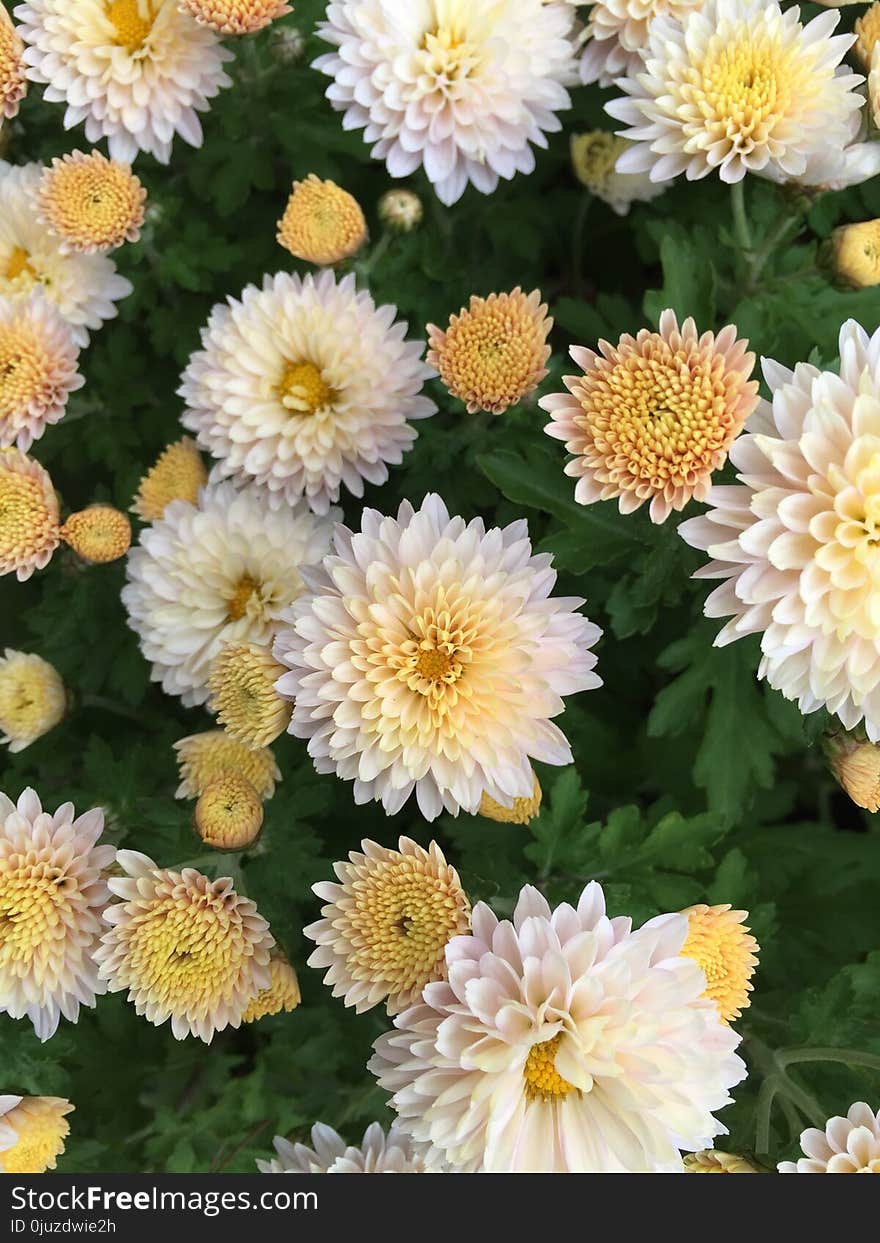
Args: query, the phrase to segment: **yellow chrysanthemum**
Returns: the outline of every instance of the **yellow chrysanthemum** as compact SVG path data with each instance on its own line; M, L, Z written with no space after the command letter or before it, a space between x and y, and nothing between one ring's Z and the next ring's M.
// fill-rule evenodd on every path
M40 1174L56 1168L57 1157L64 1152L65 1142L70 1130L66 1117L75 1108L67 1099L52 1097L26 1097L8 1095L0 1097L0 1174Z
M330 180L322 180L312 173L303 181L295 183L284 214L278 225L277 241L297 258L322 266L333 265L354 255L363 245L367 237L367 226L362 210L354 197Z
M3 118L11 119L17 115L20 103L27 90L27 82L23 60L24 44L5 8L0 4L0 126Z
M750 981L758 962L756 955L760 948L744 923L748 912L731 910L730 904L711 906L700 904L683 911L689 918L688 936L680 954L697 962L705 974L707 982L706 995L716 1002L722 1022L728 1023L741 1016L741 1011L751 1005L748 994L753 990Z
M408 233L414 230L421 223L424 211L421 199L413 191L405 189L391 189L384 193L378 203L378 216L383 225L394 232Z
M194 439L183 437L165 448L153 466L141 480L131 509L145 522L153 522L161 519L167 506L174 500L184 500L195 505L201 488L207 483L208 473Z
M213 781L230 775L242 777L250 782L262 800L272 798L276 782L281 780L281 774L273 755L268 748L250 748L233 739L222 728L187 736L174 744L179 766L180 782L176 792L176 798L198 798Z
M196 828L203 842L212 848L223 851L243 850L253 844L259 835L263 821L263 806L259 795L252 784L241 775L227 774L211 782L201 794L196 805L194 816Z
M60 540L58 503L50 477L41 465L16 448L0 449L0 575L15 572L20 582L28 579L36 569L41 569L48 563Z
M761 1172L755 1165L742 1156L718 1150L705 1150L687 1154L683 1158L685 1172L696 1173L752 1174Z
M834 230L831 237L831 252L834 271L838 279L854 288L865 288L880 284L880 218L843 226Z
M63 681L53 666L37 655L6 648L0 662L0 744L8 745L10 752L19 752L55 727L65 716L67 701Z
M862 69L868 72L871 68L874 49L880 40L880 3L875 2L855 21L853 29L856 36L856 41L852 50Z
M61 537L82 560L89 564L104 564L112 562L124 556L131 544L131 525L127 516L119 510L109 505L95 504L71 515L60 529Z
M145 212L146 191L130 166L107 158L99 150L88 154L76 151L54 161L43 171L37 194L37 208L40 219L51 234L58 238L62 252L86 253L108 252L139 238Z
M527 295L518 287L510 293L493 294L486 298L472 296L468 307L452 317L446 332L428 324L428 364L436 369L449 392L464 402L470 414L482 410L497 414L520 402L534 390L547 373L546 364L551 352L547 339L553 325L538 289Z
M511 807L506 807L488 795L484 793L478 813L485 818L501 823L520 824L527 824L539 814L542 800L542 790L536 775L532 797L514 799Z
M242 1021L246 1023L254 1022L264 1017L295 1010L301 1001L301 993L296 973L293 967L285 958L277 956L271 959L269 968L271 979L271 985L260 992L244 1013Z
M221 35L244 35L261 30L278 18L292 12L292 7L283 0L182 0L182 8L190 13L197 23L210 27Z
M208 683L211 694L209 706L230 737L251 747L266 747L285 730L290 719L292 703L281 698L275 689L274 683L286 673L286 668L276 661L267 647L252 643L230 643L225 646L215 660Z
M849 735L841 733L828 735L825 747L832 773L840 786L856 805L873 813L880 811L880 746L870 743L864 735Z

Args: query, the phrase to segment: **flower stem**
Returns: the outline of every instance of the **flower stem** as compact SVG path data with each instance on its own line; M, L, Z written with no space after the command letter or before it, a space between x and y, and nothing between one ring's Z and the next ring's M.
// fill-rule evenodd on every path
M731 188L731 202L735 235L738 246L747 256L751 255L753 247L752 234L745 207L745 178L734 183Z

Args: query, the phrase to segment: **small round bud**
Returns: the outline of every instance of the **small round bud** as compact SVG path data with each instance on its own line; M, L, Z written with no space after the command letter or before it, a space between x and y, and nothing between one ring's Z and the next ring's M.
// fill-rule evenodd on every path
M263 824L263 808L261 799L251 783L238 775L228 774L211 783L199 797L194 814L195 826L203 842L214 849L221 851L236 851L246 849L256 841Z
M125 514L109 505L95 504L71 515L60 529L61 538L87 564L106 564L119 559L128 551L131 541L131 523Z
M858 733L849 734L842 732L826 735L824 746L832 774L840 786L856 805L872 813L880 812L880 746L870 743L865 736Z
M880 218L868 221L845 225L834 230L830 238L831 261L835 276L842 282L854 288L865 288L880 284Z
M391 189L382 196L378 204L378 213L380 221L387 229L401 233L409 233L419 226L423 217L423 204L418 195L408 189Z
M277 59L283 64L292 64L301 59L305 51L306 41L304 33L298 27L281 26L272 33L271 47Z

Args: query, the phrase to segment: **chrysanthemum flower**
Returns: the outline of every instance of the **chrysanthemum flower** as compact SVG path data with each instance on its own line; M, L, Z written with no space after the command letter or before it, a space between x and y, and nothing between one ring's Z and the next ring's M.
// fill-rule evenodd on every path
M501 823L526 824L533 820L539 813L542 801L542 790L536 774L532 796L513 799L510 804L506 806L484 794L479 807L479 816Z
M60 530L61 539L87 564L106 564L117 560L125 555L131 545L131 525L127 516L112 506L103 504L94 504L69 516Z
M216 32L196 22L177 0L28 0L16 7L30 80L45 85L44 99L67 104L64 123L68 130L84 121L86 137L93 144L106 137L111 158L129 164L140 151L148 152L162 163L168 163L175 133L195 148L202 145L202 131L198 113L207 110L209 100L232 81L222 68L232 57Z
M132 628L138 633L145 658L152 662L152 678L189 706L207 701L207 683L214 660L227 642L271 643L282 613L304 589L300 568L319 562L328 547L331 519L318 519L303 505L271 511L255 488L237 491L228 483L204 488L196 505L177 500L167 507L163 517L141 532L138 546L130 552L127 567L128 581L121 595Z
M323 901L322 919L306 927L303 933L318 944L307 965L328 969L323 981L333 987L333 994L360 1012L386 1001L388 1013L394 1015L417 1001L426 983L445 977L445 947L451 938L469 930L470 904L457 874L434 841L426 850L408 838L400 837L398 850L384 848L367 839L360 844L364 853L350 852L349 861L336 863L333 868L340 883L320 882L312 888Z
M102 938L95 955L101 977L111 992L126 991L137 1012L157 1027L170 1019L172 1033L177 1040L193 1035L210 1044L215 1033L229 1027L238 1028L251 1001L270 984L269 957L275 941L253 902L236 894L229 876L212 880L190 867L180 871L159 868L150 858L136 851L120 851L116 858L126 877L109 881L110 890L120 900L107 907L104 917L111 927Z
M808 1128L800 1136L801 1147L805 1155L795 1162L785 1161L779 1163L778 1172L785 1174L804 1173L813 1174L880 1173L880 1109L875 1113L866 1102L857 1102L850 1107L846 1117L834 1117L827 1122L824 1131L817 1128Z
M16 1019L29 1018L39 1039L45 1041L55 1033L62 1015L71 1022L77 1022L80 1005L94 1006L96 997L106 991L99 980L93 957L102 928L102 912L109 896L104 874L116 856L114 847L96 845L104 828L103 810L95 808L75 819L73 804L65 803L53 814L44 811L34 790L26 788L16 804L0 792L0 924L5 928L0 944L0 1011Z
M250 747L266 747L286 730L293 706L275 691L275 683L286 670L273 657L269 648L254 643L231 643L224 646L214 662L208 684L210 694L209 707L230 737Z
M732 910L729 904L712 906L700 904L683 911L688 918L688 934L681 953L697 962L705 975L707 984L705 995L715 1002L722 1022L729 1023L740 1017L742 1010L750 1005L749 994L752 990L751 978L757 965L758 944L743 921L748 917L748 912Z
M127 242L137 242L144 219L146 191L129 166L107 158L98 150L88 154L77 151L53 160L43 172L37 193L39 219L58 241L62 252L91 253L112 251Z
M11 119L17 115L21 101L26 94L27 82L23 61L24 45L5 8L0 5L0 126L4 118Z
M15 572L19 581L28 580L35 570L44 568L60 542L58 501L49 475L40 464L15 448L0 449L0 575Z
M546 340L554 324L537 289L527 296L519 286L509 294L493 294L486 298L472 296L468 306L452 317L445 332L432 324L428 325L428 364L437 369L443 382L452 395L464 402L470 414L482 410L498 414L517 404L532 392L547 374L546 364L552 351Z
M342 484L357 497L363 494L364 480L379 485L388 478L388 464L398 464L418 435L410 422L435 414L435 404L419 393L432 371L422 362L422 343L405 341L406 324L395 320L396 307L377 307L367 291L358 291L352 274L338 282L329 270L314 278L280 274L265 279L262 289L249 285L240 299L215 307L202 336L203 349L192 356L179 392L188 406L181 421L218 461L215 474L257 481L288 505L304 496L315 511L323 514L339 497Z
M270 986L261 991L248 1007L241 1020L246 1023L255 1022L264 1017L294 1011L301 1002L301 993L295 969L283 956L275 954L271 959L269 967L271 980Z
M250 782L238 774L226 774L211 782L200 795L194 813L195 826L202 841L212 848L223 851L244 850L253 844L259 836L263 822L263 808L260 796Z
M602 889L594 882L584 890L576 910L566 903L553 910L531 886L521 890L512 921L499 921L484 903L473 908L472 935L455 938L447 947L448 981L428 984L421 1001L397 1017L394 1031L378 1039L370 1067L391 1097L400 1128L427 1146L427 1164L445 1161L460 1172L671 1172L683 1169L679 1150L701 1150L725 1130L712 1114L730 1102L728 1089L745 1077L745 1066L735 1052L740 1037L720 1022L714 1002L702 996L706 980L696 964L680 955L688 926L685 915L662 915L633 932L629 918L607 919Z
M295 182L284 214L278 225L277 241L295 257L317 265L333 265L356 254L367 240L367 227L362 209L354 197L331 180L322 180L311 173L305 180Z
M0 744L7 745L11 753L19 752L50 731L63 719L67 708L67 697L63 681L55 668L38 655L6 648L0 661Z
M862 68L867 72L871 69L874 50L880 40L880 3L875 2L863 13L856 20L853 28L856 39L853 49L853 53Z
M75 1108L67 1099L50 1097L25 1097L13 1095L0 1096L0 1174L40 1174L56 1168L57 1157L64 1152L65 1141L70 1129L66 1117Z
M355 802L381 801L388 815L398 811L414 791L421 813L431 821L444 809L476 813L484 794L502 803L533 794L532 759L555 765L571 763L570 747L551 719L564 710L564 696L601 685L592 648L602 632L577 611L580 599L550 597L556 578L549 555L533 556L525 520L487 531L482 521L451 517L439 496L427 495L418 511L405 501L394 519L367 508L358 534L337 526L333 554L310 580L311 593L289 610L274 649L276 657L292 671L278 681L277 690L296 701L289 732L306 739L317 770L353 780Z
M182 7L187 10L198 23L208 26L221 35L245 35L259 31L278 18L293 11L287 0L181 0Z
M691 11L700 9L705 0L598 0L590 5L585 28L579 40L585 45L579 68L581 81L585 83L597 82L604 87L612 86L622 77L635 75L643 66L643 56L647 52L648 34L652 21L661 16L683 21Z
M708 617L731 617L714 642L721 647L748 633L762 634L760 675L807 714L824 706L850 730L863 720L868 739L880 742L880 597L876 584L880 506L880 331L870 338L858 324L850 320L840 329L840 375L801 362L793 372L770 360L764 360L764 376L773 398L754 414L749 429L730 450L740 484L714 488L709 495L710 512L682 524L678 530L690 545L708 552L711 561L696 577L723 580L703 606Z
M854 288L866 288L880 284L880 218L866 221L844 225L834 230L831 236L831 256L835 275L843 282Z
M880 811L880 746L868 742L860 730L851 735L841 732L832 731L826 736L825 747L831 770L837 782L853 802L860 807L873 813Z
M387 1135L378 1123L371 1124L367 1129L359 1147L349 1146L336 1131L325 1124L317 1123L311 1129L312 1148L277 1136L274 1141L276 1157L268 1161L256 1160L260 1172L268 1174L289 1173L316 1174L425 1173L424 1164L420 1154L409 1137L393 1124Z
M648 173L653 181L667 181L683 173L690 179L703 178L716 168L722 181L738 182L748 173L775 172L777 179L801 177L812 155L828 148L842 150L850 143L853 115L864 102L856 90L863 78L837 68L854 38L848 35L831 37L840 14L828 11L802 27L797 4L784 12L774 0L705 0L701 6L686 12L680 22L660 16L650 24L644 69L617 83L628 97L609 102L607 112L632 128L624 133L635 145L618 160L619 172Z
M752 1174L761 1172L754 1164L744 1157L715 1149L710 1149L685 1155L684 1160L684 1169L686 1173L714 1173L737 1174Z
M208 473L195 443L190 437L184 437L165 448L151 469L142 478L131 508L144 522L153 522L161 519L167 507L173 500L184 500L195 506L200 491L207 481Z
M393 178L409 176L422 164L442 203L457 202L469 182L483 193L492 193L500 180L534 170L533 146L546 147L546 134L561 128L556 113L571 106L564 85L574 71L574 9L566 3L546 3L542 0L497 0L489 5L463 0L427 0L415 6L410 0L340 0L327 6L327 20L319 26L320 35L336 49L313 63L334 80L326 94L336 109L345 113L346 129L362 128L375 158L384 159Z
M82 387L84 380L78 369L79 350L71 326L38 289L22 300L0 296L0 448L15 445L25 453L47 428L63 419L69 395Z
M411 232L418 227L423 218L424 212L422 201L415 192L405 189L392 189L385 192L380 199L377 208L377 213L382 224L391 231L405 234Z
M657 334L643 328L635 338L626 333L616 346L600 340L598 351L573 346L569 353L585 374L563 379L568 392L544 397L538 404L553 417L546 434L565 441L567 451L575 456L564 472L577 479L574 498L583 505L618 497L620 513L630 513L649 500L651 521L664 522L673 510L680 510L692 499L705 500L710 490L712 473L724 465L729 449L758 402L758 383L750 380L755 360L731 324L716 336L709 332L699 335L691 318L680 327L672 309L662 313Z
M630 141L605 130L595 130L572 135L570 143L572 166L579 181L620 216L626 216L633 202L649 201L664 192L665 186L652 182L647 173L635 174L620 173L615 169L619 157L632 146Z
M281 774L271 750L267 748L252 748L234 740L222 729L215 729L185 737L174 744L178 762L180 782L175 793L176 798L199 798L214 781L229 776L238 776L248 781L262 799L270 799L274 793L276 783L282 779Z

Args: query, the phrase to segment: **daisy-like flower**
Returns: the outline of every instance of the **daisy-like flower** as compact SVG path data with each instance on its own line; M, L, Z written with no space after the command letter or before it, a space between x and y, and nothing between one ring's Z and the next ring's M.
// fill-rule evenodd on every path
M233 739L223 729L216 729L182 738L173 745L178 761L180 782L175 793L176 798L198 798L218 779L233 776L241 777L250 783L262 800L270 799L274 793L276 783L283 779L271 750L267 748L252 748Z
M40 220L57 240L63 253L104 253L138 240L145 213L146 190L129 165L110 160L97 150L88 154L76 151L53 161L43 172L37 194L37 201Z
M255 1022L264 1017L294 1011L301 1002L301 993L295 969L283 956L274 953L269 966L271 981L270 986L261 991L248 1007L241 1020L246 1023Z
M287 0L181 0L181 6L188 11L197 22L211 28L221 35L245 35L259 31L278 18L293 11Z
M824 706L850 730L863 721L869 740L880 741L880 595L877 588L880 496L880 331L871 338L852 320L840 329L840 375L801 362L793 372L768 359L762 365L773 403L763 403L730 453L740 483L711 490L709 512L678 527L685 541L713 558L696 577L722 580L705 602L707 617L731 617L714 641L720 647L748 633L760 633L763 656L758 673L806 714Z
M418 195L408 189L392 189L385 192L379 201L377 208L379 219L386 228L394 232L405 234L411 232L419 226L423 218L424 210L422 202Z
M525 520L487 531L482 521L451 517L440 497L428 494L418 511L405 501L395 519L365 509L360 533L336 527L333 553L310 579L310 592L289 611L275 645L275 656L292 671L280 678L276 689L295 702L289 733L307 740L317 770L353 780L355 802L381 801L388 815L398 812L413 791L424 818L432 820L443 810L477 812L484 794L504 804L533 793L532 759L555 765L571 763L570 747L552 718L564 710L564 696L601 685L592 648L602 631L577 612L581 599L550 597L556 578L549 555L533 555Z
M749 1174L760 1173L759 1169L747 1159L739 1155L717 1150L711 1149L689 1154L684 1157L684 1169L686 1173L706 1173Z
M195 506L198 500L199 493L207 481L208 473L195 443L190 437L184 437L165 448L153 466L142 478L131 508L144 522L153 522L162 518L167 507L173 500L184 500Z
M45 568L60 541L60 518L58 502L50 477L40 464L16 448L0 449L0 575L15 572L19 581L28 580L35 570Z
M316 1174L425 1173L423 1159L411 1139L393 1124L387 1135L378 1123L371 1124L367 1129L359 1146L349 1146L337 1132L325 1124L317 1123L311 1129L311 1147L276 1136L274 1143L276 1157L268 1161L256 1160L260 1172L268 1174L289 1173Z
M270 643L282 613L304 589L300 568L319 562L327 549L332 519L318 519L303 505L271 511L255 489L236 490L228 483L204 488L197 505L177 500L167 507L162 518L143 530L127 561L127 583L121 594L131 627L138 633L145 658L152 662L152 677L170 694L179 695L187 706L204 703L209 695L207 684L213 661L227 642Z
M203 842L214 849L225 851L241 851L254 844L260 833L263 822L263 807L261 798L252 784L240 775L227 774L210 783L199 797L194 814L195 827Z
M99 329L103 322L117 316L116 303L131 293L133 287L129 281L118 274L113 260L102 254L64 253L58 240L37 217L36 201L44 171L42 165L11 166L0 161L0 296L11 299L28 297L37 285L73 327L75 341L81 348L89 344L89 330Z
M177 1040L192 1035L210 1044L216 1031L239 1027L246 1009L260 991L270 986L269 957L275 941L253 902L236 894L229 876L212 881L191 867L178 871L159 868L154 861L137 851L119 851L116 859L126 876L109 880L110 891L120 900L107 907L104 920L111 925L94 954L101 977L111 992L126 991L137 1012L157 1027L170 1019L172 1033Z
M705 975L707 984L705 995L715 1002L722 1022L729 1023L740 1017L742 1010L750 1005L749 994L752 990L751 978L758 963L758 944L743 921L748 917L748 912L732 910L729 904L710 906L701 903L682 912L688 917L688 936L680 953L696 961Z
M250 747L266 747L285 731L289 722L292 705L278 694L274 684L286 670L274 658L268 648L253 643L230 643L223 648L214 662L208 684L211 695L209 707L230 737Z
M283 503L291 504L304 495L315 512L326 513L344 486L357 497L363 494L364 481L381 485L388 477L388 464L398 464L418 436L410 421L429 417L437 411L433 402L419 394L431 371L422 360L423 344L405 341L406 323L395 320L395 306L377 307L369 293L357 290L353 274L338 282L329 270L316 277L279 274L245 290L241 298L215 307L202 336L203 349L192 356L179 390L188 407L181 421L218 461L215 474L259 482Z
M38 655L6 648L0 661L0 744L7 745L11 753L19 752L53 729L63 718L67 709L67 697L63 681L55 668Z
M804 1173L813 1174L880 1173L880 1109L875 1113L866 1102L857 1102L850 1107L846 1117L834 1117L827 1122L824 1131L817 1128L808 1128L800 1136L801 1148L805 1155L795 1162L783 1161L778 1164L778 1172L785 1174Z
M880 811L880 746L867 742L858 730L854 735L833 731L826 736L825 748L831 770L839 785L856 805L873 813Z
M202 128L197 114L208 109L208 101L232 82L222 66L233 58L215 31L197 23L177 0L28 0L15 9L21 35L27 45L24 57L29 80L45 85L44 99L67 104L64 121L67 130L84 122L86 137L93 144L106 137L112 159L130 164L140 150L152 154L160 163L168 163L175 133L195 148L202 145Z
M470 904L455 869L449 865L435 841L426 850L410 839L401 836L398 850L388 849L366 840L360 844L364 853L350 852L349 861L336 863L333 868L340 883L320 882L312 888L323 901L322 919L304 929L304 933L318 944L307 965L328 969L323 981L333 988L333 997L341 997L359 1013L385 1001L389 1015L398 1013L418 1000L426 983L445 977L445 948L450 939L470 929Z
M527 824L538 816L542 801L542 788L535 774L533 793L528 797L514 799L509 805L505 806L485 794L480 802L479 815L483 817L500 823Z
M571 106L564 84L574 76L574 10L569 4L539 0L495 0L490 4L461 0L341 0L327 6L327 20L319 26L320 35L336 49L313 63L334 80L326 94L336 109L343 112L345 129L362 129L374 157L384 160L392 177L407 177L422 164L442 203L451 204L459 199L469 182L484 194L494 191L499 181L535 169L533 146L547 147L546 134L561 128L556 113Z
M509 294L493 294L486 298L472 296L468 306L452 317L445 332L432 324L428 325L428 363L438 371L441 379L451 394L464 402L470 414L482 410L498 414L517 404L532 392L547 374L546 364L552 351L546 340L554 324L537 289L527 296L519 286Z
M56 1168L57 1157L64 1152L65 1141L70 1129L66 1117L75 1108L67 1099L50 1097L25 1097L13 1095L0 1095L0 1174L40 1174Z
M107 991L98 979L94 956L102 928L102 913L109 897L105 874L117 855L113 846L97 844L104 827L103 810L95 808L75 819L73 804L65 803L53 813L44 812L36 792L26 788L16 804L0 792L0 920L5 932L0 944L0 1011L15 1019L28 1018L41 1042L52 1037L62 1016L76 1023L81 1005L93 1007L97 996Z
M356 254L367 240L367 227L362 209L354 197L331 180L322 180L311 173L305 180L295 182L284 214L278 225L277 241L295 257L319 265L333 265Z
M25 453L50 425L63 419L69 395L83 387L84 380L78 369L79 349L71 326L38 289L22 300L0 296L0 449L15 445Z
M806 172L811 156L827 148L842 150L850 143L853 117L864 101L855 89L864 79L838 68L854 36L831 36L840 18L837 12L823 13L803 27L797 5L784 11L772 0L706 0L677 21L660 16L650 23L644 69L618 81L626 97L609 102L607 112L630 127L625 134L635 145L618 159L618 172L649 173L653 181L667 181L683 173L690 179L701 179L716 169L722 181L738 182L748 173L773 171L777 178L796 179Z
M596 130L572 135L570 145L572 166L579 181L620 216L627 216L633 202L650 201L664 192L666 186L651 181L647 173L635 174L619 173L616 168L619 157L632 146L630 141L605 130Z
M60 530L61 539L87 564L106 564L117 560L125 555L131 545L131 525L127 516L112 506L101 504L94 504L69 516Z
M484 903L473 908L472 935L455 938L447 947L448 981L428 984L420 1001L395 1019L395 1030L377 1040L370 1068L390 1093L400 1128L426 1146L429 1166L443 1160L460 1172L675 1172L683 1169L679 1150L701 1150L725 1130L712 1114L730 1102L728 1089L745 1077L745 1065L735 1053L740 1037L720 1022L714 1003L703 995L706 979L695 963L680 954L688 929L685 915L662 915L633 932L629 918L607 919L602 889L593 881L583 892L576 909L566 903L552 911L538 891L528 886L520 893L512 921L499 921Z
M643 329L634 338L626 333L616 346L600 340L597 351L574 346L569 352L584 374L563 379L568 392L543 397L539 405L552 416L546 434L563 441L574 458L564 471L577 480L574 499L583 505L618 497L620 513L631 513L649 500L651 521L661 523L692 499L705 500L709 493L712 473L724 465L731 446L758 402L758 383L750 379L755 361L746 341L738 340L735 326L728 325L716 336L709 332L699 335L692 318L680 327L672 309L661 314L658 333Z
M612 86L622 77L635 75L643 66L643 57L647 50L649 30L654 19L664 16L681 21L691 12L702 7L704 0L597 0L590 4L586 25L579 41L583 42L584 50L580 62L580 78L583 83L597 82L604 87Z
M0 126L4 118L11 119L17 115L21 101L26 94L27 82L23 60L24 46L19 34L4 7L0 6Z

